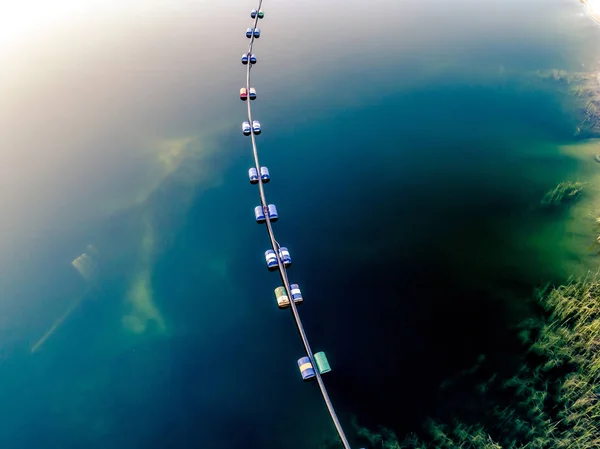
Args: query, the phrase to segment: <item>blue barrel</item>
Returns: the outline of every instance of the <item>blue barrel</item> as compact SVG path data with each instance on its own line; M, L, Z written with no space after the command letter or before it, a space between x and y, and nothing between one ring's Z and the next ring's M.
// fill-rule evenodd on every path
M247 65L249 60L249 58L248 54L243 54L241 58L241 60L242 64Z
M252 54L250 56L250 62L251 64L255 64L257 61L256 55Z
M260 167L260 176L263 183L268 183L270 180L270 175L269 171L267 167Z
M274 204L269 204L268 206L268 210L269 218L271 222L274 222L278 220L278 215L276 207Z
M268 269L272 271L276 270L278 267L278 263L275 251L274 252L271 248L265 252L265 257Z
M298 366L300 370L303 380L308 380L316 375L313 367L310 361L309 357L306 356L299 359L298 360Z
M248 171L249 179L251 184L257 184L258 182L258 173L256 168L250 168Z
M251 133L251 128L249 122L245 121L242 124L242 131L245 136L249 136Z
M262 206L256 206L254 210L255 211L255 215L256 221L260 224L265 223L266 219Z
M294 302L295 303L299 303L303 301L303 298L298 284L291 284L290 286L292 298Z
M252 28L248 28L246 32L246 36L247 38L251 38L253 33L253 29Z
M279 255L282 260L283 263L286 268L290 266L292 262L290 254L287 248L285 247L280 247L279 251Z
M261 126L259 121L257 120L253 120L252 123L252 132L253 130L254 134L259 135L261 134Z

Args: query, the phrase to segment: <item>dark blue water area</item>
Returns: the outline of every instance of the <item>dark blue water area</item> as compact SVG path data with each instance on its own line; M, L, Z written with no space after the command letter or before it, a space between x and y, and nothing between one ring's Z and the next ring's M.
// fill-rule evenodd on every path
M511 326L527 315L527 304L535 286L562 278L552 259L543 260L535 249L518 243L542 228L547 217L535 207L547 189L575 170L575 164L558 153L558 144L571 140L573 121L562 113L556 97L543 91L526 91L515 84L477 87L439 84L427 88L390 94L382 101L297 124L263 111L264 122L278 131L274 136L266 126L260 141L263 162L272 168L273 181L267 188L269 200L278 205L281 218L275 228L281 243L289 247L296 265L290 272L290 280L300 283L306 299L301 308L308 334L328 353L334 367L329 388L342 411L356 413L360 421L371 426L387 424L401 433L416 429L427 415L448 415L452 398L444 398L437 388L444 380L473 364L479 354L486 354L494 370L512 370L518 346ZM467 397L462 397L463 409L470 405ZM297 114L304 117L310 112L308 107ZM345 92L343 82L337 88Z
M331 114L297 124L263 111L265 130L259 141L263 163L271 168L273 179L266 191L270 202L277 204L282 219L274 226L280 243L289 247L295 262L289 279L300 284L306 300L300 309L315 350L326 350L335 370L325 378L346 426L352 413L367 425L386 424L401 432L415 430L427 415L445 415L454 399L441 397L437 385L474 362L484 352L496 370L510 370L513 355L518 350L511 325L527 314L526 305L536 284L560 277L551 260L541 260L532 247L524 250L515 243L533 233L546 217L534 209L547 187L576 167L557 152L558 142L570 140L571 120L561 114L555 99L543 92L522 92L515 86L488 88L442 86L398 95L368 106ZM217 361L222 385L214 385L217 422L226 427L238 425L246 443L272 447L297 447L314 442L331 428L316 388L301 383L294 361L303 353L289 313L277 310L272 292L279 283L277 276L266 272L262 255L268 244L264 227L253 224L252 208L258 203L256 188L248 185L245 176L251 161L249 152L226 171L227 187L210 193L193 210L168 259L159 264L157 285L180 299L167 309L181 324L205 297L211 305L198 310L197 329L190 331L190 339L198 338L196 353ZM216 257L227 254L231 273L227 280L202 277L206 254ZM202 248L194 259L176 262L177 254L185 248ZM242 137L225 139L224 146L250 151ZM188 412L203 416L203 405L190 399ZM192 375L185 390L208 387ZM450 119L440 109L460 104ZM214 213L221 219L218 228L205 220ZM228 323L235 323L226 336L217 331ZM201 372L202 362L197 360L190 372ZM195 282L195 294L185 292Z

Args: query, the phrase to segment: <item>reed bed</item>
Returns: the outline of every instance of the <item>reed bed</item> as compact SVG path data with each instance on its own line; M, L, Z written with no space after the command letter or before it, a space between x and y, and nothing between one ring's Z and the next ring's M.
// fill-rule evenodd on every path
M493 376L485 387L486 398L506 398L502 401L488 402L482 413L484 424L467 424L456 421L448 425L429 420L420 435L411 434L401 440L389 429L370 430L355 425L359 439L365 443L361 446L373 449L600 449L600 275L591 274L586 277L572 280L565 285L540 290L536 298L545 312L542 317L522 323L519 334L525 347L522 366L514 376L503 380Z

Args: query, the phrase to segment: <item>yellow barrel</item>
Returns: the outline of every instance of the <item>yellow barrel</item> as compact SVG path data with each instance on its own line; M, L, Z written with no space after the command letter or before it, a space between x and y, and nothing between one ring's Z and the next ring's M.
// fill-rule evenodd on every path
M290 304L289 298L285 289L283 286L281 286L276 288L274 292L279 308L285 308L289 306Z

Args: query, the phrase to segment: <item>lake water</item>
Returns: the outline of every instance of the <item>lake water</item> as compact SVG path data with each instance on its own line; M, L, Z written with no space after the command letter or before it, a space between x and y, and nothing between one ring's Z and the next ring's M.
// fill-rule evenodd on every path
M0 91L6 99L0 118L4 166L0 171L0 393L0 445L12 448L313 448L334 431L316 385L302 382L295 362L304 352L289 311L278 311L273 294L279 278L265 269L263 254L269 245L265 229L255 224L252 209L258 202L257 189L247 182L247 169L252 163L249 141L238 130L246 110L236 96L245 79L239 59L247 44L244 34L254 4L240 0L214 5L204 1L173 6L162 0L143 3L108 1L64 13L57 25L4 47ZM266 196L281 213L274 232L295 260L289 280L300 285L305 301L299 309L314 351L325 350L334 371L323 377L349 435L351 417L370 427L386 425L401 433L418 430L425 417L459 417L471 411L468 393L438 388L486 355L488 371L510 370L517 350L513 325L530 314L533 288L596 268L594 243L595 142L578 142L570 99L536 77L536 70L597 70L599 29L576 0L426 2L378 0L368 4L351 0L340 6L309 0L293 4L266 1L253 79L259 95L252 112L264 127L258 141L261 161L273 174ZM590 194L571 209L551 213L538 207L545 192L567 178L591 182ZM70 263L85 251L94 262L93 279L87 282Z

